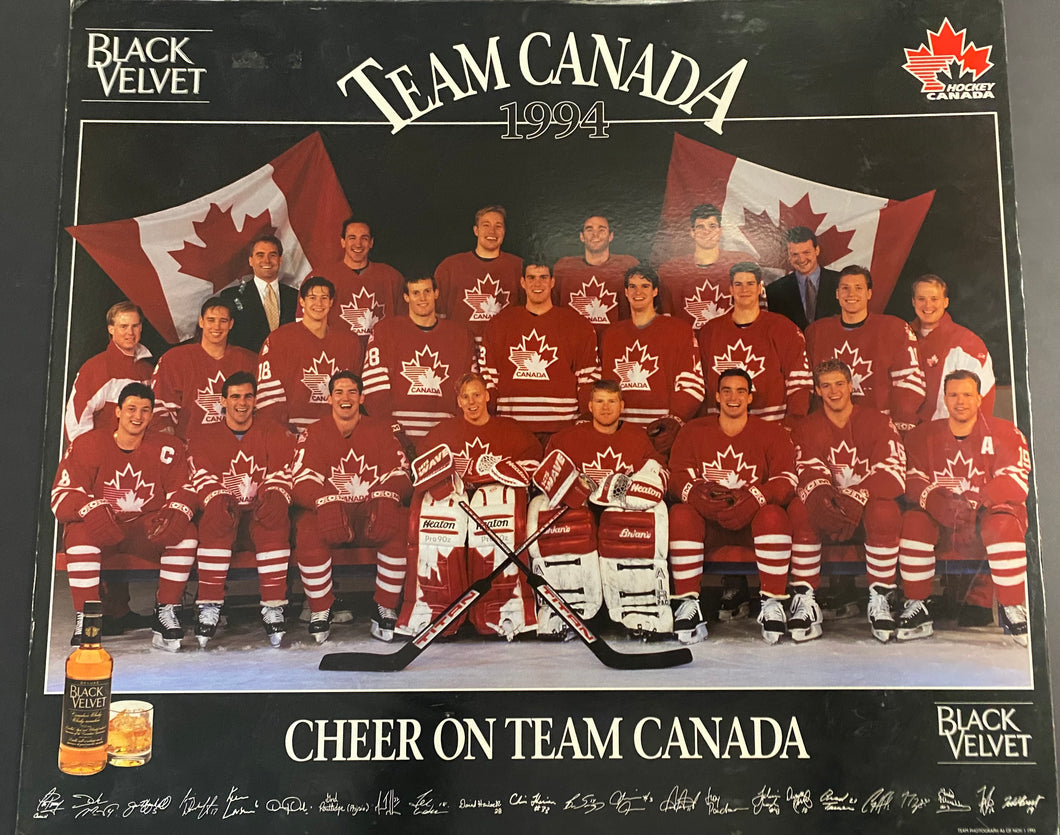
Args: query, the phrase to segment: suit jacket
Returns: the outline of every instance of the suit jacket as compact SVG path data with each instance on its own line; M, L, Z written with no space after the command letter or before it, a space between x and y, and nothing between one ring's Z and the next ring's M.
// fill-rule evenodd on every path
M809 324L804 309L795 273L792 272L766 286L766 291L768 310L786 316L804 331ZM821 268L814 320L840 314L840 308L836 297L839 275L837 271Z
M238 284L220 291L220 297L234 305L234 325L229 335L229 344L240 346L256 353L260 352L262 344L270 332L260 295L253 281L253 277L246 277ZM298 290L279 282L280 310L280 325L295 321L298 307Z

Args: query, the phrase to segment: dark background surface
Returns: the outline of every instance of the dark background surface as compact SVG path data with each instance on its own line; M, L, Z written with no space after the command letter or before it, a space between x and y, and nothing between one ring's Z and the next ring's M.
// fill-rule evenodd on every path
M26 653L30 631L29 608L39 477L42 421L49 335L43 324L50 309L55 240L59 222L58 205L68 8L50 0L9 9L3 40L7 66L0 89L11 117L0 135L5 163L0 171L4 209L3 259L8 277L0 332L5 360L1 385L8 404L0 437L5 468L11 475L4 487L5 611L7 630L4 653L6 675L0 678L0 703L7 707L0 732L0 828L13 827ZM1054 372L1060 362L1060 337L1054 324L1057 294L1053 266L1060 202L1058 78L1060 74L1055 33L1060 25L1060 9L1050 0L1027 0L1007 14L1010 89L1023 273L1027 300L1032 405L1034 410L1033 447L1040 504L1047 597L1057 601L1060 585L1060 520L1051 510L1060 491L1060 464L1058 456L1060 386ZM1053 605L1048 612L1050 657L1056 658L1060 639L1060 606ZM1059 664L1051 666L1055 702Z

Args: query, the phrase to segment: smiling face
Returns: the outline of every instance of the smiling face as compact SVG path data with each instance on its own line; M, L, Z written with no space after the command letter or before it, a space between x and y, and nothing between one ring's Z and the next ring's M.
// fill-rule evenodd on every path
M654 310L654 301L659 292L649 279L641 275L635 274L626 279L625 295L631 310L634 314L644 313Z
M114 318L113 324L108 325L108 331L115 345L125 354L132 355L142 335L142 322L139 315L134 311L118 313Z
M520 282L526 294L528 308L533 309L551 305L551 295L555 282L552 276L550 267L546 265L527 264Z
M254 275L258 278L271 283L277 279L282 261L282 257L275 244L267 241L260 241L255 244L248 260Z
M588 407L595 430L604 432L615 431L623 409L623 401L620 393L597 389L592 392Z
M234 324L229 309L225 307L210 307L199 317L198 324L202 332L202 345L222 348L226 346L229 334Z
M363 269L368 263L370 251L374 245L374 239L371 234L369 226L365 223L355 222L347 225L344 236L340 241L344 254L344 263L352 269Z
M812 240L797 243L787 243L788 260L794 270L803 275L809 275L817 268L820 251L820 247L814 244Z
M489 421L489 415L487 407L490 397L489 391L481 381L473 379L463 385L458 393L457 404L467 422L474 425L483 425Z
M339 378L334 383L327 400L332 409L332 415L337 423L350 423L359 420L361 406L364 400L356 383L346 378Z
M853 388L850 380L840 371L831 371L822 373L815 388L817 395L821 398L825 409L834 413L841 413L850 407Z
M225 411L225 420L228 427L234 431L241 432L248 430L252 423L256 397L253 384L248 383L229 386L227 395L221 398Z
M691 235L697 249L712 250L718 247L722 232L721 224L718 218L712 216L705 218L697 218L692 226Z
M131 396L127 396L120 406L116 406L115 412L118 420L118 431L132 438L142 436L150 424L153 412L153 405L150 399Z
M600 216L596 216L586 219L579 237L584 246L586 253L590 255L601 255L608 252L614 236L610 229L607 219Z
M752 394L746 380L742 376L732 375L721 378L715 397L721 414L729 419L739 419L746 416L752 399Z
M760 286L759 281L752 272L738 272L730 278L730 285L734 308L741 310L748 310L759 307Z
M307 291L305 296L300 297L303 314L303 320L306 322L320 324L326 322L333 304L333 298L327 287L321 286L314 286Z
M836 295L842 310L844 321L858 321L865 318L868 312L868 305L873 291L869 288L867 278L859 273L841 276L837 289Z
M409 307L410 315L415 321L428 324L435 318L436 308L436 302L439 296L439 291L435 289L433 281L428 277L420 280L409 282L404 298Z
M499 252L504 240L506 227L504 218L499 212L486 212L478 220L473 229L477 241L476 252L483 257L496 257Z
M945 290L937 283L926 281L922 281L915 284L913 294L913 307L921 324L925 329L930 330L937 326L943 317L948 307L949 300Z
M951 426L966 426L970 428L975 423L982 401L982 397L978 391L975 382L969 379L954 379L945 384L944 400L950 419Z

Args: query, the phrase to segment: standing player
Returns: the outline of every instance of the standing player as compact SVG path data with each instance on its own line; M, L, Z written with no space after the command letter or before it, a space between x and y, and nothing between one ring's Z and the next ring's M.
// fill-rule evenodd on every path
M293 433L300 433L309 425L329 414L328 380L338 370L360 371L363 355L360 340L352 333L329 325L328 318L334 302L334 286L326 278L315 276L304 280L298 291L303 314L301 321L284 325L266 339L261 349L258 368L259 393L258 410L284 425Z
M819 564L822 542L844 542L863 532L869 590L868 617L874 638L887 643L896 628L893 611L901 520L897 499L905 491L905 450L892 421L877 410L852 403L853 387L851 371L841 360L829 359L814 368L815 390L824 407L810 415L794 430L799 476L798 495L788 506L793 529L793 552L801 552L804 565Z
M787 232L787 247L788 259L794 271L765 286L768 309L793 321L803 331L815 320L839 314L840 310L836 295L839 277L836 271L821 267L819 263L820 249L816 235L807 227L797 226Z
M550 267L539 260L528 262L520 283L527 297L526 305L508 307L489 323L483 336L481 360L483 376L496 398L498 414L518 420L541 438L573 423L588 401L590 386L600 377L595 334L590 324L571 309L554 307L551 295L554 283Z
M265 630L273 646L279 646L285 632L283 608L286 604L286 577L290 553L290 470L294 441L282 426L266 417L254 416L257 384L250 372L236 371L221 386L222 421L193 426L188 442L188 453L192 471L192 486L203 510L199 521L197 614L196 636L202 648L214 637L225 595L225 585L234 545L238 539L249 537L254 549L261 597L261 613Z
M655 301L659 293L659 277L650 267L636 265L629 268L624 278L624 295L632 317L611 325L603 333L601 345L602 378L616 380L622 389L624 405L624 420L646 426L656 450L663 455L667 455L679 428L696 414L704 398L703 375L694 334L686 322L656 313Z
M792 555L792 529L785 507L792 499L796 487L795 452L787 430L748 413L754 395L751 377L742 367L724 369L718 377L715 398L721 412L692 421L679 433L671 454L671 496L669 549L676 607L674 631L681 642L696 643L708 635L699 604L705 552L725 544L751 545L754 549L760 582L762 635L768 643L777 643L786 632L799 643L821 636L821 611L813 596L819 580L819 560ZM795 593L791 596L790 617L785 611L789 568Z
M85 602L98 598L102 558L115 553L132 553L147 557L160 557L160 569L155 609L153 645L172 651L178 651L183 633L179 620L181 599L194 559L197 534L192 520L195 496L186 487L190 475L182 443L167 435L148 432L154 404L154 393L144 382L127 383L116 399L116 431L100 428L81 435L68 448L53 482L51 506L57 520L64 525L64 548L67 555L67 570L76 617L73 644L79 643Z
M294 322L298 306L298 293L294 288L280 282L283 248L279 239L273 235L260 235L252 242L249 260L253 275L242 279L238 285L223 289L219 295L235 309L235 322L229 337L230 343L258 353L266 338L282 324Z
M556 285L557 305L573 308L593 325L599 335L606 326L630 317L630 310L624 294L624 278L627 270L638 263L632 255L613 254L610 249L614 236L608 216L590 215L583 223L579 237L584 249L583 256L567 256L558 260L553 269Z
M454 415L457 396L456 381L477 366L474 340L466 326L439 318L435 312L438 293L434 277L405 280L404 299L408 307L408 316L392 316L380 322L369 338L364 367L365 403L369 414L385 419L393 419L414 443L419 442L439 421Z
M434 274L439 292L438 311L440 316L468 326L477 341L481 340L485 325L504 308L520 302L520 279L522 275L522 261L519 257L501 250L506 231L506 211L501 205L490 205L476 211L473 233L476 237L476 245L473 250L452 255L444 259L435 270Z
M230 302L214 296L202 304L198 325L201 331L200 343L174 346L161 357L150 382L157 398L153 421L159 430L173 432L182 439L188 439L189 427L224 423L221 388L225 380L237 371L254 372L257 366L257 355L239 346L228 344L228 338L235 322Z
M807 357L812 368L831 358L841 360L851 371L853 401L876 409L891 417L899 431L905 432L917 424L917 415L925 396L924 375L920 367L915 336L906 323L893 315L868 313L868 305L872 295L872 278L867 268L849 265L840 272L837 295L842 310L839 315L816 321L806 331Z
M387 420L377 420L362 414L362 381L354 372L342 370L332 375L328 381L330 416L312 424L297 442L293 467L293 502L304 511L296 517L295 555L310 610L309 632L319 644L326 640L330 632L333 595L330 548L346 544L377 547L377 565L371 634L383 641L392 641L406 570L408 510L403 505L412 493L407 460Z
M945 376L944 394L949 417L921 425L907 435L908 465L906 496L913 507L903 515L899 557L906 601L896 632L900 640L932 635L932 619L926 603L932 587L936 554L948 547L973 557L986 553L1005 629L1022 646L1029 644L1026 602L1026 533L1028 524L1026 506L1030 473L1030 458L1026 440L1017 427L1007 421L984 414L979 380L975 373L961 368Z

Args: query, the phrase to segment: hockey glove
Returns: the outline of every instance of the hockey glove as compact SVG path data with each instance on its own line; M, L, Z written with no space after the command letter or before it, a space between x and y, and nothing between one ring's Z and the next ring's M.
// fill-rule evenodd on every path
M533 481L549 499L548 508L553 509L562 504L568 507L574 508L583 506L596 487L592 480L581 474L572 460L564 453L557 449L547 454L533 476Z
M226 492L220 491L208 500L199 523L199 534L204 541L211 542L218 540L229 541L234 538L238 524L239 514L235 506L234 496Z
M350 526L345 502L338 498L326 497L330 500L319 502L316 508L317 519L319 534L325 543L332 546L348 543L353 539L353 533Z
M404 454L409 462L413 461L417 456L415 446L408 437L399 423L392 424L392 430Z
M257 506L254 512L254 520L266 528L273 529L279 529L287 522L290 502L287 496L280 489L270 489L265 491L263 495L259 496Z
M174 546L181 542L185 537L190 516L184 509L169 502L148 521L147 530L147 538L152 542L166 548Z
M450 448L445 444L440 444L412 461L413 482L417 489L427 491L435 501L440 501L455 493L463 493L463 486L455 468L455 462Z
M681 419L671 414L650 423L646 428L647 433L656 451L661 455L668 455L678 434L684 423Z
M649 460L636 472L632 476L625 492L624 505L627 509L636 510L646 510L653 507L663 500L666 482L669 477L656 460Z
M970 517L974 520L974 513L970 505L964 498L953 493L943 487L938 487L929 492L923 502L923 507L932 518L944 528L955 529L959 526L958 519L965 521Z
M721 513L731 508L734 502L733 490L709 481L700 481L693 484L685 499L700 515L707 519L716 521Z
M85 528L91 538L92 542L102 548L116 545L124 539L125 535L118 523L110 506L103 500L96 500L85 505L79 513L82 517Z
M735 531L741 530L749 525L758 511L765 503L765 499L757 489L742 488L733 492L734 504L719 513L717 517L718 523L727 530Z
M365 537L370 543L381 544L387 542L400 530L401 524L400 507L399 503L390 498L380 496L368 500L366 508L367 522L363 532Z
M495 461L489 471L493 481L510 487L527 487L531 481L531 476L519 463L509 458L502 458Z
M805 504L812 524L822 537L832 541L841 541L840 537L850 525L849 520L838 507L835 498L838 492L832 485L823 485L814 489L805 499Z

